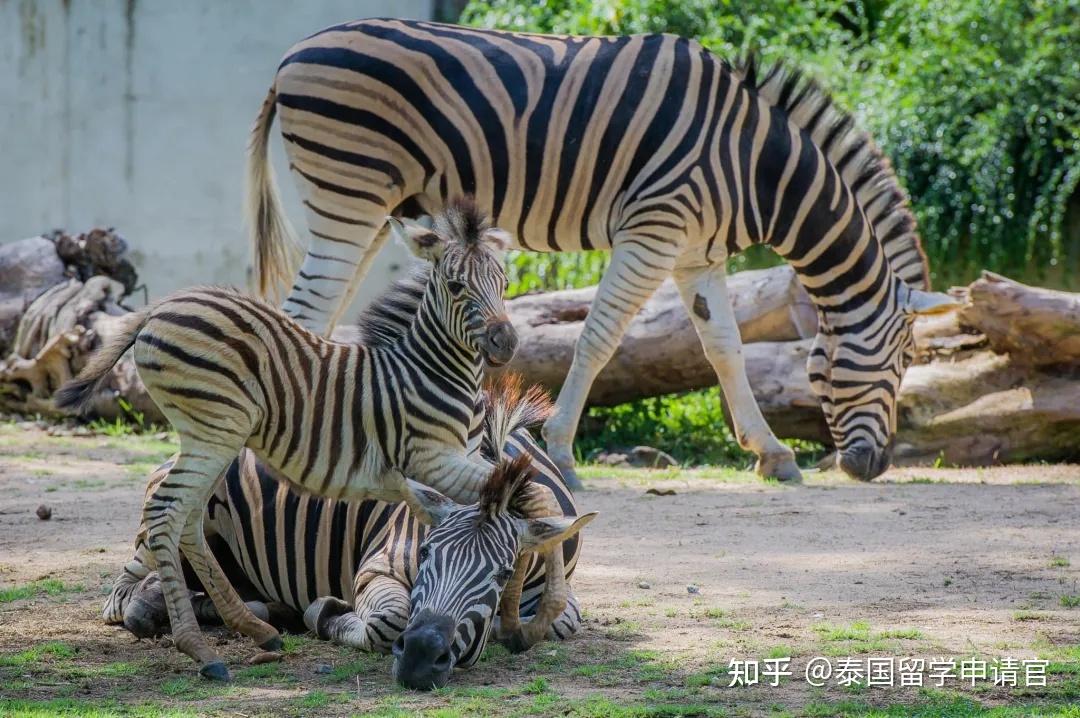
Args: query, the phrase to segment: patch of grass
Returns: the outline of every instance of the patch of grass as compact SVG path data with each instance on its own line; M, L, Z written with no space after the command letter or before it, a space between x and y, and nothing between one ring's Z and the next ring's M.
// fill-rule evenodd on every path
M40 718L60 716L69 716L81 718L192 718L203 714L199 711L180 709L165 705L152 703L137 705L126 705L111 701L92 701L64 698L49 700L16 700L0 699L0 716L7 718Z
M38 645L31 648L15 654L0 655L0 667L7 667L30 668L46 659L71 659L78 653L76 648L65 643L57 641L50 641Z
M278 680L287 678L283 672L281 662L275 662L243 667L233 672L234 676L238 681L245 682L255 681Z
M830 656L838 656L874 653L887 653L897 650L897 640L920 640L925 637L919 630L911 628L892 629L878 632L872 631L870 625L864 621L857 621L847 625L817 624L813 629L827 645L821 649L822 654Z
M331 703L331 696L326 692L319 690L314 690L296 701L296 705L301 708L310 710L322 708Z
M72 592L80 592L86 589L80 584L68 585L57 579L46 579L4 589L0 589L0 603L12 602L40 595L56 596Z
M772 659L789 658L798 655L798 652L790 646L784 645L779 645L770 649L765 653L764 658Z
M306 636L287 633L281 634L283 646L281 651L285 654L289 654L294 653L306 646L315 642Z
M1025 622L1042 621L1049 620L1050 616L1047 614L1029 610L1020 610L1015 612L1012 617L1015 621Z
M1069 559L1063 556L1053 555L1050 560L1049 565L1052 568L1060 568L1069 567L1071 564Z
M610 626L605 632L605 636L613 640L622 641L629 640L639 634L641 626L636 622L632 621L623 621Z
M1066 608L1075 608L1080 606L1080 595L1062 595L1059 599L1060 605Z
M901 628L882 631L876 635L881 638L891 639L912 640L922 640L926 638L920 630L913 628Z
M330 673L325 676L327 681L334 682L352 681L358 674L371 674L377 672L388 673L388 669L383 666L385 662L384 657L376 654L356 654L359 658L333 667Z

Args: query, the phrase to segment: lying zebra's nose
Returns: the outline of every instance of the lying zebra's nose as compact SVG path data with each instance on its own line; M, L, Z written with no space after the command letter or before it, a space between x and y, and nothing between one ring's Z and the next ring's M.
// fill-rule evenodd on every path
M393 672L396 680L406 687L418 690L428 690L444 686L448 681L453 666L448 632L442 622L422 624L408 629L396 639L392 647L394 658Z

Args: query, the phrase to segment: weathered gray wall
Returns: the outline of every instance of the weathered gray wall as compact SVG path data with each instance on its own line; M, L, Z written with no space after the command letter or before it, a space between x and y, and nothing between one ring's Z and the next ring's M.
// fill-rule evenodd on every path
M247 135L280 59L292 43L329 24L367 16L430 17L432 0L0 0L0 242L11 241L57 227L79 232L94 225L114 225L137 246L137 267L154 296L194 283L244 283L251 262L242 224L243 172ZM291 219L300 228L304 221L283 163L280 140L275 139L272 150ZM365 284L366 294L383 285L403 256L397 247L387 250Z

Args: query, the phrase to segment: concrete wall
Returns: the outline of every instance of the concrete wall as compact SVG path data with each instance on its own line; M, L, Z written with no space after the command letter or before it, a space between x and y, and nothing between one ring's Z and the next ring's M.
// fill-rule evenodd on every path
M242 223L243 172L248 132L280 59L290 45L326 25L367 16L431 17L432 0L0 0L0 242L11 241L59 227L76 233L97 225L113 225L133 243L137 267L153 297L195 283L229 283L244 286L251 265ZM382 287L406 259L400 248L388 246L361 291L365 296ZM290 217L299 229L304 223L276 134L272 150Z

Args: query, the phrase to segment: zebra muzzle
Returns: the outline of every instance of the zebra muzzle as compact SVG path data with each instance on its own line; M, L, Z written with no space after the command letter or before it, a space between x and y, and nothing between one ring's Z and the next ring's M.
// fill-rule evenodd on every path
M454 628L451 618L431 615L410 621L410 625L392 644L394 679L404 686L416 690L429 690L446 686L453 668L453 659L451 653L451 639Z
M481 352L487 364L494 367L503 366L513 358L518 345L518 336L511 322L505 317L490 321L486 324L485 331L480 346Z

